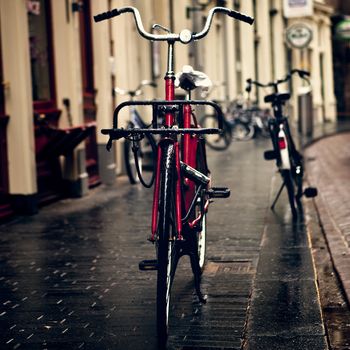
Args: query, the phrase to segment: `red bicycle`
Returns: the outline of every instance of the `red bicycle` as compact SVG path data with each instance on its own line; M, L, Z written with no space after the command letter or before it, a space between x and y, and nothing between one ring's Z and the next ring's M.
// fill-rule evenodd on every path
M178 261L181 256L189 255L194 278L196 292L200 301L205 303L205 298L200 289L201 274L205 262L206 240L206 216L211 198L228 198L231 190L223 187L212 187L210 175L206 159L205 143L203 135L221 133L223 124L223 115L219 106L214 102L190 99L190 91L200 86L200 78L184 72L179 77L181 87L188 91L188 100L175 100L174 47L175 42L186 44L203 38L209 32L214 14L221 13L242 21L252 24L254 20L250 17L223 7L211 8L202 32L194 33L186 29L176 34L157 24L152 27L167 30L167 34L153 34L145 31L139 11L133 7L125 7L100 14L94 17L96 22L108 19L126 13L132 13L139 33L144 38L153 41L164 41L168 44L167 67L165 78L165 101L129 101L121 104L114 110L113 129L103 129L102 133L109 136L107 149L111 149L113 140L124 138L132 141L135 151L141 139L150 134L161 135L157 148L151 231L150 241L155 243L157 260L142 261L139 266L141 270L157 270L157 329L158 339L161 345L166 344L167 339L171 289ZM118 128L118 115L122 108L136 105L147 105L152 107L152 123L150 128L136 128L128 129ZM217 113L218 128L199 128L193 107L199 105L211 106ZM158 120L163 120L162 124L158 126ZM142 175L139 168L138 175Z

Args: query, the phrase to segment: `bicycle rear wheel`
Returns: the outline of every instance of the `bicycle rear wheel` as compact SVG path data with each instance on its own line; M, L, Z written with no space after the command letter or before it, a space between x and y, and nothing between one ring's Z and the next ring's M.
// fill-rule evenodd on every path
M298 215L296 207L297 207L296 192L296 185L294 181L292 171L290 170L283 170L282 175L285 184L287 189L289 202L293 218L297 218Z
M175 168L174 158L175 160L174 148L171 143L162 148L162 157L161 161L159 207L158 229L157 252L157 329L158 341L162 347L165 345L167 340L169 317L171 294L171 289L175 273L178 257L175 237L174 220L174 203L173 196L174 192Z
M206 212L203 211L203 207L206 199L201 197L201 196L205 196L203 192L202 195L198 198L197 207L196 217L201 214L203 215L201 221L200 229L196 233L196 244L198 255L199 266L202 273L205 264L206 246L207 231L206 220ZM205 142L204 144L202 139L198 145L197 152L197 170L206 175L206 176L210 176L210 175L207 163L205 147Z
M292 172L293 178L295 185L295 189L296 203L298 208L302 210L302 203L301 199L303 194L303 182L304 170L302 157L299 153L299 152L296 151L292 153Z
M202 220L202 222L201 231L197 232L197 245L199 261L199 266L202 272L205 264L206 246L206 235L207 231L206 222L206 214L204 214Z
M224 121L223 130L223 134L212 134L204 135L207 145L211 148L215 150L224 150L228 148L231 143L232 139L232 133L231 128L226 121ZM200 122L200 126L203 128L210 128L217 127L218 122L216 117L212 115L205 115Z

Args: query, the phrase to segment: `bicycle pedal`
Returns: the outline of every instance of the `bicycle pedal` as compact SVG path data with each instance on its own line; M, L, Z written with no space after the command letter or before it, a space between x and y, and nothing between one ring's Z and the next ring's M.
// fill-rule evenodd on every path
M304 191L303 195L304 194L306 198L312 198L317 196L318 195L318 191L317 188L313 187L307 187L307 189L306 187Z
M150 271L157 270L157 260L144 260L139 263L139 270L144 271Z
M267 150L269 151L265 151L264 154L264 159L267 160L273 160L277 158L276 153L274 150Z
M211 187L210 189L206 191L206 193L209 197L210 198L226 198L230 197L230 189L226 187Z
M206 185L210 182L210 178L199 171L190 166L186 164L181 161L180 163L181 167L181 171L183 172L185 176L197 183Z

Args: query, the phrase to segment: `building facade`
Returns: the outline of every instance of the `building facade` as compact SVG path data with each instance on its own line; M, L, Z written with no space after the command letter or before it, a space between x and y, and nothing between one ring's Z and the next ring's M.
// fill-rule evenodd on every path
M333 49L335 91L337 100L337 113L340 118L350 118L350 2L337 0L327 0L327 3L331 5L334 9L334 14L332 18ZM339 33L339 28L343 28L342 33Z
M151 43L138 36L132 16L126 15L96 24L92 20L93 15L115 8L132 5L139 9L146 29L157 23L176 32L186 28L196 31L200 30L208 10L213 6L225 6L256 17L254 27L221 15L216 16L210 33L205 39L190 45L177 44L175 60L176 70L189 63L196 69L205 71L218 86L209 97L229 101L244 93L246 79L251 78L264 82L284 76L291 68L310 69L313 92L314 123L323 123L336 118L336 101L334 95L331 30L332 7L321 1L313 1L314 16L292 19L285 19L282 0L147 0L0 0L0 210L0 218L13 212L35 213L40 205L65 196L81 196L89 193L89 189L99 184L114 184L117 175L123 173L123 162L120 143L109 154L105 149L106 138L100 133L100 129L111 127L113 108L124 100L125 96L113 96L112 89L116 86L125 89L133 89L144 79L158 81L158 88L145 90L144 99L163 96L162 81L165 70L166 47L160 43ZM303 49L292 49L285 42L285 30L294 22L303 22L312 29L313 38L309 46ZM297 95L302 83L296 79L291 86L295 97L291 103L293 118L297 121ZM263 104L262 92L254 91L253 98ZM121 117L120 125L126 125L129 116L126 111Z

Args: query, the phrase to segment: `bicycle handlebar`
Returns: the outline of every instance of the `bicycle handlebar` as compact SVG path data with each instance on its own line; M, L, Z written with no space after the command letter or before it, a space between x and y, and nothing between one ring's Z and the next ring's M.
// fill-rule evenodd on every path
M257 81L253 81L252 79L248 79L246 80L247 84L246 91L249 92L251 91L251 85L255 85L259 87L276 87L279 85L288 81L292 78L293 74L298 74L300 78L305 80L309 82L308 77L310 76L310 72L304 70L294 69L288 74L287 74L285 78L276 80L276 81L271 82L264 84Z
M236 11L223 7L215 7L210 10L205 24L202 30L198 33L194 33L187 29L182 30L179 34L174 33L162 34L155 34L147 32L144 28L140 14L137 8L129 6L118 9L116 9L106 12L94 16L94 21L99 22L105 20L107 20L120 15L124 13L132 13L134 17L137 29L140 35L146 39L153 41L168 41L172 42L179 41L183 43L183 44L187 44L194 40L198 40L206 36L210 29L212 23L213 17L215 13L220 12L226 14L231 17L244 22L252 24L255 20L251 17Z

